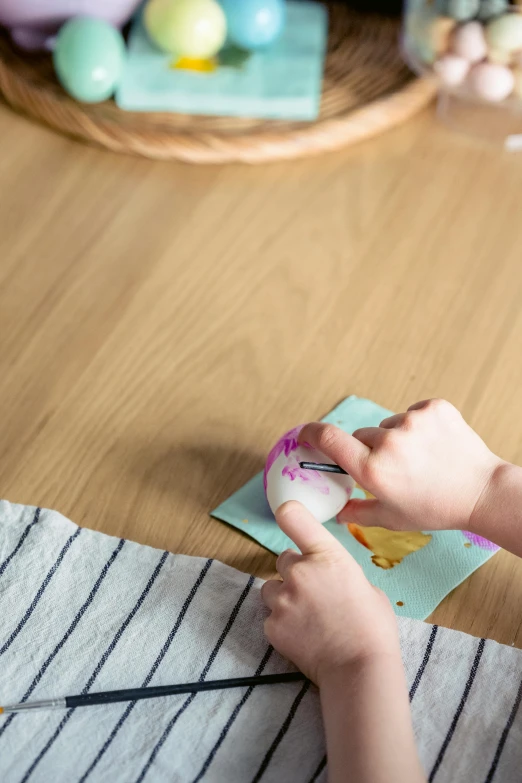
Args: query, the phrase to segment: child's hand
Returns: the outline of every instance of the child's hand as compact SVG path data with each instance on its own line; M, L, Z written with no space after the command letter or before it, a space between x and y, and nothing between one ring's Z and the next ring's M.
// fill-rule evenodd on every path
M474 513L485 497L496 470L503 462L491 452L451 404L443 400L436 399L417 403L409 408L407 412L385 419L379 426L360 429L351 436L331 425L309 424L300 432L300 440L311 444L344 468L359 484L375 496L375 500L350 500L338 518L343 522L354 521L364 525L406 530L473 529Z
M290 502L283 505L276 514L278 525L299 547L302 554L292 550L284 551L277 560L277 569L284 581L268 581L262 587L262 598L271 612L265 623L265 631L269 640L280 653L295 663L311 679L319 686L326 677L371 657L398 652L398 640L394 614L386 596L369 583L359 565L334 537L298 502Z

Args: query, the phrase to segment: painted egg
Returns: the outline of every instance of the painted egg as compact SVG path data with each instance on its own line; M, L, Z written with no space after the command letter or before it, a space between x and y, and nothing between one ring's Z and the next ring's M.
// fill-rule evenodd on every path
M264 475L264 486L268 502L274 514L283 503L292 500L300 501L319 522L323 523L335 517L347 503L356 484L350 476L302 469L299 462L333 463L319 451L298 443L298 435L303 427L297 427L284 435L271 450L267 459Z
M515 13L508 13L493 20L486 25L486 38L488 46L492 49L509 52L514 52L522 49L522 15Z
M283 29L286 17L284 0L221 0L221 4L226 14L229 38L235 45L248 50L261 48L271 44L278 38Z
M518 98L522 98L522 70L516 67L513 71L514 79L514 93Z
M473 67L468 78L468 83L477 96L487 101L494 102L502 101L510 95L515 85L515 80L512 70L502 65L487 63L481 63Z
M149 0L145 8L144 17L145 26L152 41L165 52L195 59L205 59L213 57L224 45L226 38L226 19L223 11L217 0Z
M103 101L111 97L119 83L122 74L126 52L125 44L121 33L107 22L98 19L77 17L65 23L58 34L53 55L55 71L60 82L66 91L78 101L92 103Z
M455 54L471 63L477 63L486 58L488 50L484 33L484 28L479 22L473 21L460 26L454 33L452 49Z
M489 62L507 66L511 65L513 61L513 54L509 52L501 51L499 50L489 49L487 58Z
M452 19L448 17L438 17L430 23L429 30L429 42L433 50L437 54L442 54L449 51L452 35L456 25L456 22Z
M418 13L406 14L405 31L405 42L408 49L413 53L415 58L427 63L433 63L436 58L449 50L453 31L457 24L455 20L448 17L440 16L434 17L430 10L423 6Z
M444 84L449 87L454 87L462 85L469 71L470 66L467 60L452 54L447 54L435 62L434 67L434 71Z

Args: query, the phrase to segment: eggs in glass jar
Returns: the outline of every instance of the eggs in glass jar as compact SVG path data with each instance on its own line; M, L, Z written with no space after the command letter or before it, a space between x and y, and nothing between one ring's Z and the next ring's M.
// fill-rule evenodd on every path
M522 6L510 6L506 0L421 0L411 3L406 26L406 52L412 56L414 64L420 64L420 70L432 70L444 89L467 94L489 103L499 103L510 97L521 98L522 44Z

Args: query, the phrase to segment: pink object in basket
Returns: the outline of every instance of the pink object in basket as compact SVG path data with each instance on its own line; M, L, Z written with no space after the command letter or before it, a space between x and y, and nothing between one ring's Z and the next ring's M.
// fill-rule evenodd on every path
M140 3L140 0L0 0L0 24L8 28L14 41L25 49L39 49L52 48L53 37L62 24L70 18L81 16L89 16L104 20L118 27L123 26L130 18Z

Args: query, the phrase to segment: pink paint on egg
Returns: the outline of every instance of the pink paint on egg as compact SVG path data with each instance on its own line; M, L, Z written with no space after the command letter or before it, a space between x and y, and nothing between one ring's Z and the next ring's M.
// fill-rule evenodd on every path
M292 481L300 480L301 482L306 483L313 484L315 489L325 495L330 494L330 489L321 472L301 468L299 462L294 458L289 464L285 465L282 471L282 476L287 477Z
M499 102L507 98L513 91L515 84L515 79L513 73L509 67L493 63L485 62L477 65L472 68L468 78L468 82L471 88L476 95L484 100L491 102Z
M277 442L268 455L264 473L264 485L268 503L274 513L283 503L292 500L300 501L321 522L325 522L335 517L344 506L351 495L354 485L353 479L349 476L304 469L299 466L301 462L332 462L324 454L311 448L309 444L300 444L298 438L302 425L288 432Z
M469 71L470 66L468 61L461 57L451 54L447 54L435 62L434 67L435 72L445 86L451 87L455 87L463 84Z
M452 50L454 54L466 60L471 64L475 64L485 59L488 53L488 49L482 24L476 21L471 21L457 28L453 35Z
M300 425L286 433L275 445L270 451L266 461L264 472L264 487L266 493L267 485L267 476L270 469L281 454L283 454L287 457L298 448L298 437L300 432L304 425Z

